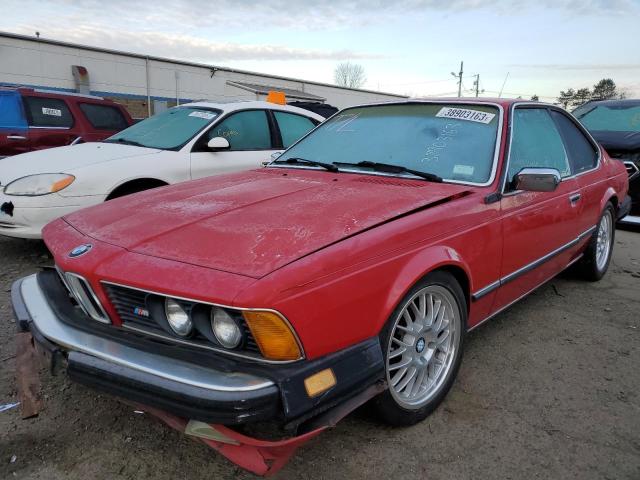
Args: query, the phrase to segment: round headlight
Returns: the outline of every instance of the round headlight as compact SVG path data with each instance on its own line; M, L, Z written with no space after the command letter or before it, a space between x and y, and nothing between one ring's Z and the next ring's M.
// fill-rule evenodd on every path
M242 332L236 321L224 310L215 306L211 313L211 324L213 332L217 340L223 347L231 349L237 347L240 343L242 339Z
M188 314L182 306L176 301L168 297L165 301L165 314L170 327L176 334L182 337L188 336L191 332L193 328L192 322Z

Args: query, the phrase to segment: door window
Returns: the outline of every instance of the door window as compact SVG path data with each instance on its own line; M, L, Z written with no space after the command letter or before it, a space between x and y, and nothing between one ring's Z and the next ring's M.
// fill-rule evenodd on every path
M571 163L573 172L576 174L595 168L597 162L598 154L596 149L593 145L573 122L565 115L552 109L551 114L557 125L562 135L568 156Z
M515 108L512 126L513 131L510 149L507 182L511 183L518 172L524 168L533 167L557 169L563 178L571 174L568 157L561 136L547 110L538 108Z
M212 128L206 135L207 141L215 137L222 137L228 139L231 151L246 150L266 150L272 148L271 141L271 136L266 112L263 110L252 110L235 113L231 115Z
M46 98L42 97L27 97L23 97L29 125L35 127L61 127L68 128L73 126L74 122L73 117L68 107L64 101L59 99Z
M84 103L78 105L93 128L101 130L112 130L119 131L128 127L128 124L121 111L116 107L104 105Z
M310 119L301 115L294 114L278 111L273 111L274 115L278 124L284 149L289 147L309 131L314 128L316 124Z

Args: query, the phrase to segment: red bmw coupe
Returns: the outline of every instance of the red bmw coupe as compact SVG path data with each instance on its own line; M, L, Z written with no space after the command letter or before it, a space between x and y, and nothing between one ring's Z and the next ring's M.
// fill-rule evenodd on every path
M575 262L587 281L600 280L611 260L616 220L629 210L627 173L622 162L613 161L569 113L552 105L501 99L447 99L388 103L347 108L325 121L263 169L193 181L137 194L71 214L46 226L43 239L55 257L56 268L16 281L12 296L19 325L78 382L183 419L226 425L273 421L298 431L322 415L343 407L376 384L375 406L381 418L395 425L410 425L423 419L440 403L454 381L462 359L465 335Z

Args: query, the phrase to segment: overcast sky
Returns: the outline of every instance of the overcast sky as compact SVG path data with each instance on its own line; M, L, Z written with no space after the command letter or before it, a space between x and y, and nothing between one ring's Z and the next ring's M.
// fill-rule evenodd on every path
M448 0L352 0L348 1L292 0L157 0L146 2L130 0L59 0L55 1L3 0L0 30L31 35L38 30L42 37L153 55L332 83L335 64L347 60L364 65L367 77L366 88L415 95L438 95L456 93L457 85L450 72L457 72L464 59L464 88L472 89L475 74L480 74L480 85L488 95L496 96L507 76L504 96L530 96L537 93L543 100L552 100L561 89L589 87L603 77L610 77L631 95L640 96L640 0Z

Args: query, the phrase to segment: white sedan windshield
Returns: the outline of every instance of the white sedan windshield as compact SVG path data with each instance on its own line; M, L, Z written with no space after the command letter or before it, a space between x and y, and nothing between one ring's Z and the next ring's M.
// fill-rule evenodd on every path
M110 143L119 143L168 150L177 150L189 141L199 132L219 116L220 111L191 107L177 107L153 116L133 125L104 141Z

